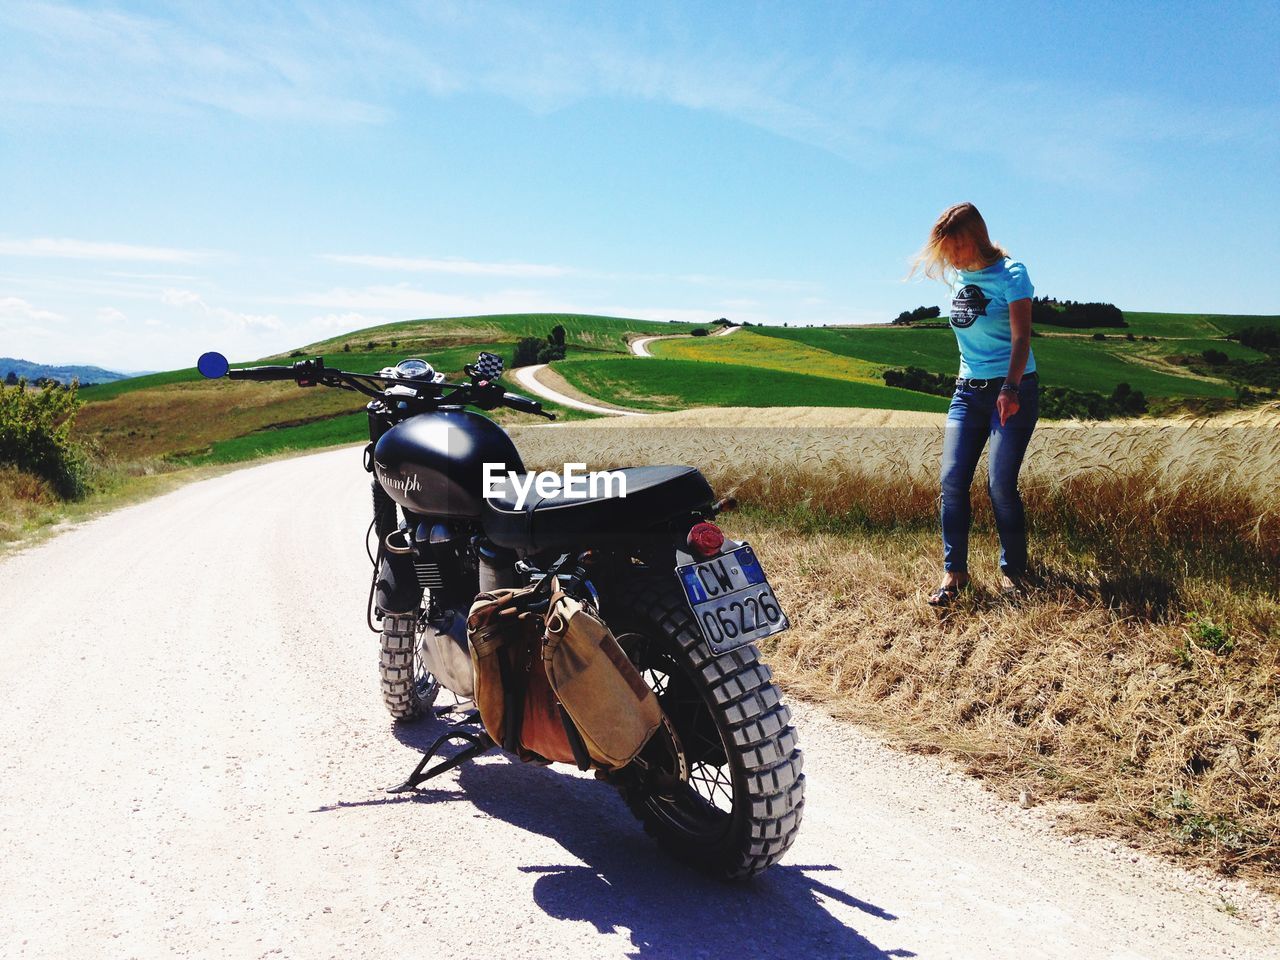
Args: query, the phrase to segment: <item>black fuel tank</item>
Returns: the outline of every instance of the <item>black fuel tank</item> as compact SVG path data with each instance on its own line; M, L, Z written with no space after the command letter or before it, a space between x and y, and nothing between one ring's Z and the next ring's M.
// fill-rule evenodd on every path
M511 439L496 423L469 410L440 410L415 416L391 428L377 442L374 453L375 473L380 484L394 501L414 512L436 516L480 517L483 500L483 472L485 463L499 464L501 470L524 471L522 461Z

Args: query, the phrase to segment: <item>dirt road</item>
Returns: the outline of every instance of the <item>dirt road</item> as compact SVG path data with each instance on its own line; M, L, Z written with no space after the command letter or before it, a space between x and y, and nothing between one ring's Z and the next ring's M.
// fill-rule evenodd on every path
M1041 811L1006 806L935 759L903 756L811 709L796 710L810 780L805 825L787 861L751 884L733 886L702 879L660 856L609 790L574 773L514 765L496 754L443 778L417 798L388 800L381 788L405 775L434 729L429 723L393 732L377 696L374 637L362 626L368 567L361 542L369 506L357 447L240 470L108 515L0 562L0 644L6 691L0 735L0 952L6 957L559 957L1124 958L1277 957L1277 931L1226 915L1216 884L1102 843L1070 841L1051 832Z
M654 358L648 346L657 340L677 339L688 338L689 334L677 334L675 335L662 335L638 337L629 342L629 349L634 356L645 358ZM740 326L721 326L710 333L711 336L727 336L740 329Z
M545 364L539 364L515 368L507 374L522 388L537 397L550 400L559 404L588 412L608 416L621 416L630 417L645 416L643 412L604 406L572 397L547 385L538 379L538 374L549 366Z

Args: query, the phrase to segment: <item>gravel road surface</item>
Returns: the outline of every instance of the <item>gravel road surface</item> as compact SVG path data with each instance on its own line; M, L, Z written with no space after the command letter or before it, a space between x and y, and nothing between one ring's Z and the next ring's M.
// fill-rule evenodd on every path
M1104 842L1071 840L1052 832L1046 812L1005 805L936 759L904 756L813 709L796 710L810 780L805 825L786 862L751 883L732 885L704 879L664 859L608 789L574 772L517 765L495 754L444 777L413 798L388 798L381 788L404 777L434 733L434 721L393 731L376 692L376 638L362 625L369 570L361 540L368 514L367 480L357 447L239 470L102 517L0 561L0 648L7 690L0 739L0 954L6 957L432 957L859 958L1273 958L1280 956L1277 927L1228 915L1222 896L1258 915L1274 904L1236 884L1190 874Z

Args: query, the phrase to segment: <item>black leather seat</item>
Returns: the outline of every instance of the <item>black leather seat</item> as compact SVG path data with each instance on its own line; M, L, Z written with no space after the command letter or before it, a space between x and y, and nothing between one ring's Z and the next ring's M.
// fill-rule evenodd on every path
M634 539L673 518L711 504L715 498L709 484L696 468L687 466L648 466L620 469L626 480L626 496L602 496L585 499L567 499L561 491L543 498L531 487L524 505L517 507L517 490L509 478L502 484L502 494L486 500L481 520L486 534L495 545L531 552L581 545L592 545ZM526 483L526 475L519 476L520 484Z

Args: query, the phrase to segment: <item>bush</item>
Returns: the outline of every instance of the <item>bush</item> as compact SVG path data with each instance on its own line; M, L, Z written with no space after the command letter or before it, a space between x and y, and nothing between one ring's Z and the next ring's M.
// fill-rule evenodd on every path
M16 387L0 387L0 464L9 464L20 470L46 479L63 499L81 499L87 491L88 462L83 450L71 440L70 433L76 412L83 401L78 398L78 381L66 387L51 385L38 390L29 389L21 379Z
M1280 350L1280 328L1272 327L1250 327L1229 335L1227 339L1234 340L1246 346L1264 353L1269 353Z
M930 307L920 306L913 310L900 313L892 322L894 325L908 325L919 320L938 318L941 312L939 307L935 306Z
M1225 352L1210 348L1203 351L1202 356L1204 362L1213 365L1219 365L1229 363L1229 358Z
M518 341L515 348L512 364L512 368L533 365L539 362L538 356L545 343L540 337L526 337Z
M1077 328L1100 327L1124 327L1128 326L1122 312L1112 304L1097 302L1057 301L1046 297L1032 299L1032 320L1034 324L1043 324Z
M564 360L566 353L566 346L562 343L548 342L541 345L536 355L536 363L549 363L558 360Z
M1103 341L1107 339L1104 333L1094 333L1091 338L1096 341Z
M704 328L699 327L691 330L691 336L698 337L703 337L708 336L708 331Z
M1046 419L1071 419L1102 420L1118 416L1132 416L1145 413L1149 407L1142 391L1132 390L1129 384L1123 382L1118 384L1110 397L1094 392L1079 391L1063 387L1041 385L1038 393L1040 416ZM951 375L935 374L918 367L909 367L903 370L890 369L884 372L883 378L886 385L942 396L951 396L955 389L955 378Z

